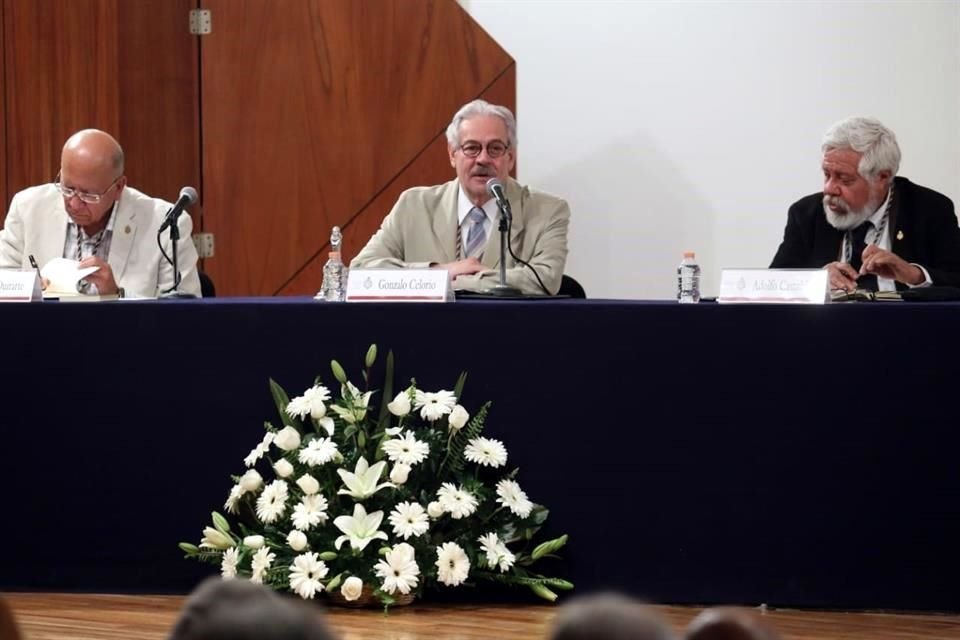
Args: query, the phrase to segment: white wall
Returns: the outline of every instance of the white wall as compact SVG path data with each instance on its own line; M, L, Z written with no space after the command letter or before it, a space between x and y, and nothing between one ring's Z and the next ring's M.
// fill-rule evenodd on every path
M520 181L569 199L573 214L567 272L581 280L591 297L666 298L675 296L675 269L683 250L695 250L704 271L704 293L715 296L721 267L767 266L781 239L788 206L799 197L821 189L819 140L829 124L849 115L875 115L896 132L903 154L900 174L958 200L960 193L960 3L955 0L670 2L635 0L460 0L467 10L517 60Z

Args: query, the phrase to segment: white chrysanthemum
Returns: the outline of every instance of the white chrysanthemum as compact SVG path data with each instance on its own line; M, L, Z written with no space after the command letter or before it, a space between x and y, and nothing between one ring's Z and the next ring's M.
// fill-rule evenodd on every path
M321 385L318 385L306 390L303 395L295 398L290 401L286 408L286 412L290 415L303 418L309 415L314 419L318 420L324 417L326 413L326 407L324 402L330 398L330 393L328 389Z
M274 432L267 432L264 436L263 440L245 457L244 461L245 467L252 467L268 450L275 437Z
M263 583L263 578L276 556L272 553L268 547L261 547L253 556L251 562L252 574L250 580L251 582L261 584Z
M487 564L491 569L499 567L500 571L504 572L510 569L513 565L515 561L515 556L505 545L499 538L494 531L478 538L482 548L486 555Z
M265 487L263 491L257 500L256 507L257 515L261 521L267 524L272 523L282 516L285 511L288 494L288 490L286 482L282 480L275 480Z
M515 481L506 479L499 482L496 489L498 495L497 502L507 507L515 514L523 518L528 517L534 504L528 499L526 494Z
M239 551L237 547L233 547L224 551L221 563L221 574L223 579L231 579L236 577L237 573L237 566L239 562Z
M334 459L338 452L337 445L329 438L315 438L308 443L306 447L301 450L298 455L298 460L302 463L312 466L322 465Z
M328 506L327 500L321 495L305 495L301 502L294 507L292 519L295 528L301 530L306 530L313 526L326 523L327 518L327 514L326 510Z
M452 519L461 519L471 515L477 509L478 503L477 498L468 492L449 483L443 483L441 487L437 492L438 501L445 512L450 512Z
M398 591L402 594L408 594L418 583L419 568L415 560L413 548L409 544L400 543L387 552L386 556L376 564L375 569L376 575L384 580L381 586L382 591L392 594Z
M290 416L297 416L295 417L303 418L310 413L310 403L303 395L290 400L286 407L286 413Z
M229 513L234 514L238 513L238 503L244 492L242 488L239 484L235 484L231 489L227 499L223 506Z
M437 548L438 557L436 563L438 571L438 580L448 586L456 586L463 583L468 577L470 566L470 562L464 550L454 542L447 542Z
M383 443L382 447L391 462L397 463L401 463L412 466L425 460L429 454L429 446L427 443L417 440L411 431L406 431L402 437L389 440Z
M324 587L320 581L328 574L328 566L318 558L318 553L310 552L297 556L289 567L289 581L291 590L298 594L302 599L312 599L317 592Z
M429 519L423 507L419 503L401 502L394 509L389 516L389 520L393 528L394 534L401 537L405 540L411 537L419 536L427 532L429 528Z
M417 390L415 396L415 407L420 409L421 418L433 422L450 413L456 404L456 397L452 392L443 390L436 392L425 392Z
M489 466L495 468L505 465L507 460L507 451L502 442L494 439L480 437L470 440L464 451L464 457L469 461L485 466Z

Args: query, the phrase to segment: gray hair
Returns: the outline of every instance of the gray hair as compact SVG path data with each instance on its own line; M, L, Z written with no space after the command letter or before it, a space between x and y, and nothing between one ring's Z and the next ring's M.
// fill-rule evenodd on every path
M851 149L862 154L857 171L865 178L872 179L882 170L890 170L892 175L896 175L899 168L901 153L895 134L876 119L865 117L851 117L834 124L826 133L822 141L822 152L837 149Z
M518 143L516 119L508 107L493 104L481 99L477 99L468 103L459 109L446 129L446 135L449 145L453 147L460 146L459 130L463 121L479 116L496 116L503 120L507 129L508 143L511 148L516 148Z

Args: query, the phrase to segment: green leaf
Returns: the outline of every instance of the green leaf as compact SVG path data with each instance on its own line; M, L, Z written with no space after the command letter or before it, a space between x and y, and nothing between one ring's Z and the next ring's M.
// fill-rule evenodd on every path
M389 350L387 354L381 405L377 422L379 431L387 428L390 416L387 404L393 400L394 358L392 350Z
M554 553L565 545L568 540L568 535L565 534L557 538L542 543L535 548L531 554L531 559L536 560L546 555Z
M463 472L465 459L463 455L464 450L470 440L478 437L482 431L491 404L489 400L480 408L463 429L462 429L451 438L447 455L440 467L437 477L443 477L445 468L453 473L458 474Z
M189 556L194 556L200 554L200 549L195 545L186 542L182 542L177 545L183 551Z
M303 428L299 419L288 414L286 408L289 403L289 399L288 395L285 391L276 381L271 378L269 382L272 396L279 415L284 425L289 425Z
M464 388L467 376L467 372L463 371L459 376L454 388L453 392L459 402Z
M341 365L335 360L331 360L331 369L334 376L341 384L346 384L347 380L347 377L345 372Z
M377 346L375 343L370 345L366 354L365 361L365 366L368 370L372 367L375 362L377 355Z
M558 598L557 594L550 590L548 587L540 583L528 585L529 587L535 594L544 599L553 602Z
M222 515L217 512L212 512L211 515L212 521L216 529L222 533L228 535L230 531L230 526L228 521Z

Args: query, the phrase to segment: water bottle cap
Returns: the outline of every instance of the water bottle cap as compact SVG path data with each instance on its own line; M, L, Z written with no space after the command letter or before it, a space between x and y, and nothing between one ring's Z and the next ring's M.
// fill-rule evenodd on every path
M329 255L330 258L338 258L340 257L341 253L340 251L330 251L328 255Z
M683 252L683 257L686 258L694 258L695 256L695 252L691 251L685 251L687 252Z

